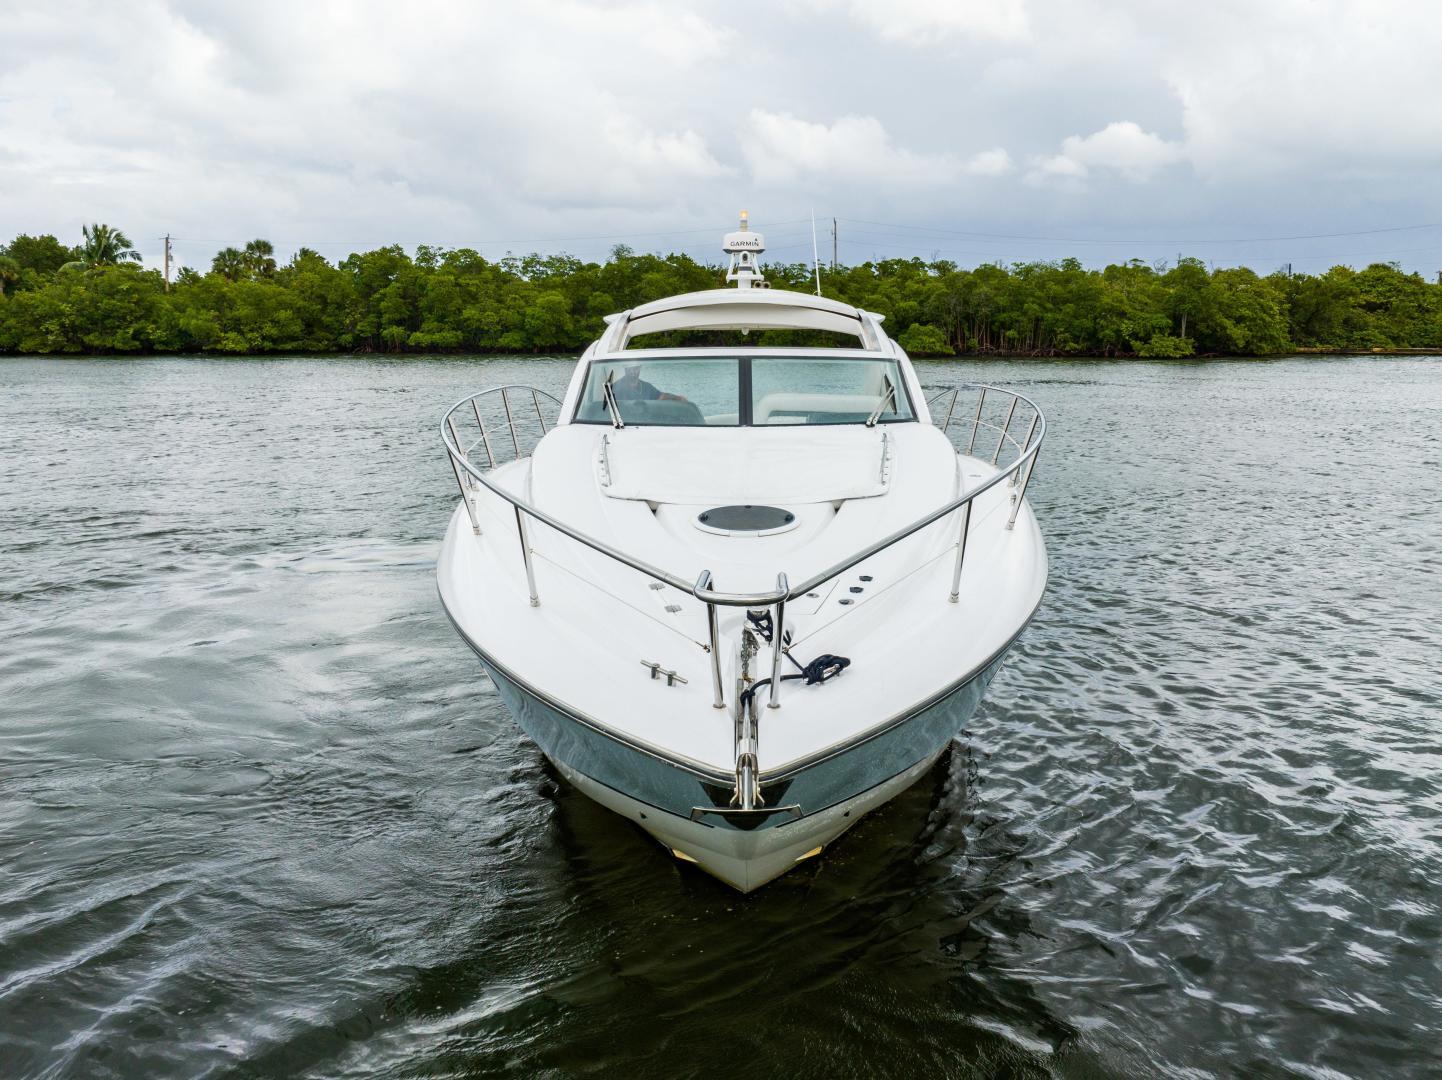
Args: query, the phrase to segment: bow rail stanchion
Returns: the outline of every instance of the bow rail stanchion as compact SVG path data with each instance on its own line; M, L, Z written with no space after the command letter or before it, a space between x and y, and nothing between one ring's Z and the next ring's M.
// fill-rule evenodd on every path
M501 396L512 441L515 460L520 460L521 454L514 419L508 398L509 387L502 387Z
M1011 424L1019 398L1013 395L1006 417L999 436L996 448L991 458L991 463L994 467L998 461L1004 445L1007 440Z
M779 692L781 681L780 667L783 650L785 595L789 590L789 582L785 572L777 574L777 592L779 596L775 604L774 624L772 628L772 653L768 709L780 708Z
M459 486L462 498L475 535L481 535L481 530L477 515L476 508L466 487L466 482L462 479L463 474L459 466L455 455L448 453L451 465Z
M949 429L953 414L960 392L960 388L954 388L951 393L951 398L944 423L941 430L946 433Z
M529 595L530 606L536 608L539 604L530 544L522 510L520 505L514 506L517 529L522 551Z
M720 657L718 619L715 603L703 599L706 608L713 687L713 707L717 709L725 709ZM709 592L712 575L710 570L701 572L692 590L693 594L700 600L702 593Z
M471 399L471 404L480 432L481 441L487 454L487 467L493 469L496 464L495 458L491 448L486 427L479 408L479 395Z
M1024 467L1024 475L1022 475L1022 466L1018 465L1018 474L1021 478L1017 490L1013 493L1011 506L1006 527L1009 531L1013 529L1035 464L1037 455L1035 450L1040 448L1038 443L1038 448L1034 448Z
M949 602L954 604L959 602L959 588L970 524L972 501L968 500L963 505L956 555L953 571L951 589L949 596Z
M974 417L972 433L965 453L969 456L973 451L979 427L981 424L981 418L986 397L987 388L983 387L979 396L976 412Z
M1030 421L1025 438L1020 448L1020 456L1024 457L1029 449L1040 415L1034 412ZM1020 472L1019 468L1014 468L1011 473L1008 485L1013 487L1017 484Z
M446 421L450 429L452 439L459 448L460 442L458 433L456 429L453 416L447 416ZM468 476L462 485L463 494L467 487L474 489L475 485Z

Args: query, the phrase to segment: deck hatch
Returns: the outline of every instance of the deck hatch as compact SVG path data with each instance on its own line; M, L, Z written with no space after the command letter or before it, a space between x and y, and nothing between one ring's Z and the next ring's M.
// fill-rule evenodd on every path
M797 519L795 514L782 508L766 505L745 504L716 507L701 512L696 519L697 527L704 531L728 535L744 534L755 535L769 535L789 530L797 526Z

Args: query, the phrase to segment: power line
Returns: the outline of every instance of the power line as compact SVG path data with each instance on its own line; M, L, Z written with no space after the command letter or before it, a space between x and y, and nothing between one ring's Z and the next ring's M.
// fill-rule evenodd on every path
M1326 239L1440 228L1442 223L1429 223L1330 233L1303 234L1283 236L1230 238L1225 239L1207 238L1123 238L1103 239L990 233L940 229L929 227L856 219L841 218L857 224L866 224L888 228L967 238L997 239L1039 242L1086 244L1221 244L1267 242L1280 242L1315 239Z
M1026 252L1003 255L977 248L960 246L954 241L947 240L941 231L918 236L913 242L900 235L859 230L851 232L854 239L848 242L855 248L877 247L916 252L930 239L938 240L937 249L945 252L1013 261L1032 261L1037 259L1036 253ZM1442 251L1442 237L1438 242L1427 246L1396 249L1307 252L1287 251L1267 253L1252 253L1246 256L1249 261L1288 260L1306 260L1310 261L1354 257L1378 258L1384 256L1435 252ZM1184 253L1178 251L1177 257L1179 262ZM1162 241L1156 241L1157 246L1161 247Z
M1289 261L1313 263L1333 261L1348 258L1364 258L1375 261L1389 256L1442 252L1442 243L1430 246L1413 248L1321 253L1281 253L1253 254L1247 258L1249 263L1285 262ZM952 243L942 242L933 249L932 255L971 257L987 263L1011 265L1016 263L1056 260L1038 259L1034 253L1006 254L957 246ZM847 241L853 250L882 249L903 252L919 258L924 257L918 249L925 238L919 238L917 243L899 242L899 238L881 239L869 233L851 234L862 238ZM784 244L770 250L774 254L801 249L802 244Z

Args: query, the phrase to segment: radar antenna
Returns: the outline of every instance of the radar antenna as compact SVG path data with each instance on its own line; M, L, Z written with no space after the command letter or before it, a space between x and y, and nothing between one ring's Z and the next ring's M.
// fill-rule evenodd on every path
M731 258L726 278L728 282L736 282L739 289L748 289L754 287L769 288L759 270L759 257L764 250L764 239L761 233L749 231L748 212L741 210L739 230L726 234L723 240L723 249Z

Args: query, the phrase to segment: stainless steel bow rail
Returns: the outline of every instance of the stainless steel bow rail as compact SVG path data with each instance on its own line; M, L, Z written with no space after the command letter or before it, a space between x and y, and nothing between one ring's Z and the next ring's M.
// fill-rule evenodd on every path
M779 707L780 667L784 644L784 620L786 603L814 591L864 561L962 509L949 600L956 604L975 499L1005 481L1013 489L1006 529L1013 528L1046 432L1046 420L1037 406L1023 395L987 384L964 384L938 393L928 400L928 406L949 398L944 419L936 426L956 440L970 429L964 453L973 455L981 431L995 432L998 438L989 460L995 467L1008 443L1016 452L1016 458L983 483L798 585L791 586L785 574L778 574L776 588L770 592L730 593L713 590L711 572L704 569L693 583L637 558L558 519L493 481L486 473L499 465L485 417L499 396L515 460L525 457L510 394L529 396L540 431L536 441L548 430L540 399L562 405L553 395L533 387L508 383L461 399L447 410L440 430L474 531L481 533L476 501L481 487L513 507L531 606L539 606L527 521L531 519L645 576L695 598L706 607L714 708L726 709L721 669L717 607L771 609L773 621L769 707ZM978 392L976 407L969 420L959 421L955 437L950 429L961 393ZM469 444L462 442L456 420L458 412L468 424L467 412L475 418L478 434ZM1005 418L999 425L985 419L988 397L993 396L1005 406ZM1011 432L1019 404L1031 416L1021 442ZM484 448L488 465L484 471L471 464L470 453Z

